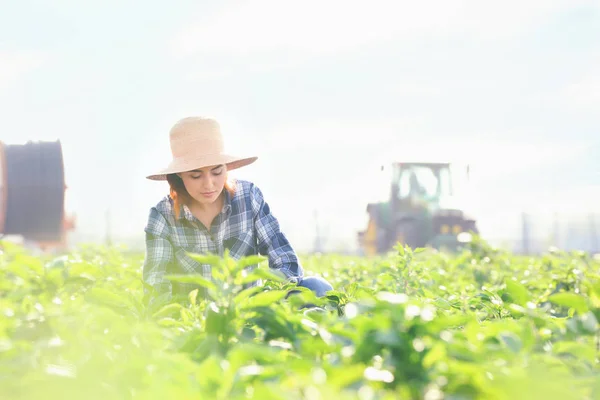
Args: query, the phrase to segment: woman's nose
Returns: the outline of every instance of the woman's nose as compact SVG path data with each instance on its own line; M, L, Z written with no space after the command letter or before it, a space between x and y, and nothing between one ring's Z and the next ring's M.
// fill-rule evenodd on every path
M204 187L208 189L209 189L213 187L213 181L211 177L207 176L208 177L204 177L203 182L202 181Z

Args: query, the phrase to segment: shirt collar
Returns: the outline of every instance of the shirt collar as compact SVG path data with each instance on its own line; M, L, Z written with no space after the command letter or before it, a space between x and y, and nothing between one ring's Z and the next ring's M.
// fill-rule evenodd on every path
M231 213L231 196L228 190L224 187L224 202L223 207L219 215L223 214L226 219ZM180 206L180 211L179 215L178 220L184 219L184 218L190 221L195 222L196 218L192 213L188 206L185 203Z

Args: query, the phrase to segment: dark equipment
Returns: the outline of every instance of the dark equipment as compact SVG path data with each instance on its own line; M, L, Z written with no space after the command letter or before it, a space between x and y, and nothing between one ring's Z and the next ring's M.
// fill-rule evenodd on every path
M74 224L73 219L66 219L64 207L66 190L62 148L60 141L50 142L30 142L23 145L6 145L0 141L0 232L4 235L18 235L30 242L35 242L41 247L48 247L64 245L66 231L73 229Z
M449 207L443 204L443 200L452 196L455 189L450 163L406 163L396 162L387 168L391 168L390 196L388 201L368 204L367 209L369 220L366 230L358 233L359 244L364 255L374 255L388 252L398 243L405 244L412 248L422 247L445 248L454 251L460 244L458 235L464 232L478 234L475 220L467 216L461 208Z

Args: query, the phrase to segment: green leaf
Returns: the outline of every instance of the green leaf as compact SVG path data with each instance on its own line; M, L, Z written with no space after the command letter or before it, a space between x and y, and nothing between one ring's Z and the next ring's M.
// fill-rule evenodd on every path
M180 321L173 318L163 318L156 322L159 326L164 327L172 328L173 327L184 327L185 325L184 323Z
M176 303L172 303L164 306L159 310L155 313L153 314L153 318L156 319L167 317L172 317L176 312L179 316L182 306L180 304Z
M244 257L237 261L235 267L231 269L231 275L235 277L237 280L242 279L253 270L256 270L258 265L262 262L266 261L267 259L266 257L259 255L249 255L251 256ZM247 268L249 267L255 267L253 268Z
M63 270L55 268L53 269L48 269L47 268L45 278L46 276L46 280L57 287L62 287L65 281Z
M340 303L338 302L346 301L347 299L347 295L343 292L336 290L331 290L329 291L328 291L325 297L331 300Z
M587 283L589 294L589 298L592 305L595 309L600 309L600 279L592 279Z
M242 258L238 260L237 265L238 268L242 269L252 265L259 264L264 261L268 260L268 258L260 255L251 255Z
M503 332L498 335L499 338L512 352L517 353L521 350L523 346L522 342L519 337L515 334L511 332Z
M380 285L377 286L383 286L383 288L387 288L386 284L396 283L397 279L398 280L397 276L394 275L390 273L381 273L383 274L379 274L377 278Z
M282 299L288 293L283 290L271 290L269 291L265 291L258 294L249 298L242 307L242 309L248 309L268 306Z
M588 306L586 300L583 296L577 294L566 292L562 292L549 296L549 301L558 305L575 309L579 314L585 314L588 310Z
M262 279L270 280L283 283L287 280L284 275L277 272L262 268L258 268L248 273L242 270L242 275L243 277L240 282L243 284L250 283Z
M295 291L287 299L293 307L300 307L307 304L313 304L317 306L323 306L327 301L326 297L322 297L320 298L316 296L315 292L307 288L301 287L297 287L293 289Z
M583 359L587 361L592 364L595 362L596 356L594 346L590 343L586 344L578 342L558 342L553 345L552 352L556 354L565 354L565 353L573 355L576 359Z
M196 305L197 303L197 298L199 291L198 289L193 289L188 295L189 300L192 305Z
M86 300L91 303L106 306L120 313L124 313L132 315L138 315L135 306L124 296L103 288L91 288L86 294Z
M581 315L580 320L582 324L582 326L588 333L592 333L593 334L597 332L598 328L598 322L593 312L588 312L583 315Z
M205 254L200 254L189 252L185 253L191 258L196 261L202 264L207 264L215 267L220 266L220 265L223 261L223 260L220 256L213 254L209 253Z
M401 244L397 244L396 249L398 251L399 255L404 256L405 254L405 247Z
M208 334L213 334L217 335L226 333L228 325L229 319L225 309L219 307L214 303L210 303L206 310L206 324L205 329Z
M441 342L436 342L433 346L423 359L423 366L426 368L431 368L432 366L437 364L443 360L447 357L446 346Z
M248 288L241 291L234 297L234 302L235 304L239 304L243 302L246 299L264 290L264 288L260 286L255 286Z
M75 263L71 263L68 269L70 277L83 277L87 279L94 280L103 276L106 272L102 270L99 266L88 263L80 262Z
M171 281L183 283L195 284L203 287L209 290L217 291L215 283L199 274L174 274L172 275L166 275L165 278Z
M531 297L529 292L526 287L519 283L511 279L507 279L505 282L506 286L506 292L510 297L513 301L515 303L519 305L524 306L530 301Z
M354 383L359 382L362 380L365 368L365 364L355 364L343 367L343 373L332 373L326 382L330 385L339 389L342 389Z

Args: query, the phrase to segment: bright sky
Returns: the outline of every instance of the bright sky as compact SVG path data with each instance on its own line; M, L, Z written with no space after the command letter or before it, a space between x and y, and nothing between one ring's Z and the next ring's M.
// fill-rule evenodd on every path
M474 208L484 234L498 237L512 234L523 209L543 213L598 210L600 196L600 0L456 1L283 1L177 2L177 6L163 2L14 1L0 0L0 139L6 143L60 139L64 147L68 185L68 211L77 214L79 232L89 238L104 238L106 208L110 208L114 236L142 239L149 208L168 192L166 184L148 181L143 177L169 162L168 130L178 118L191 115L212 116L220 120L231 153L260 156L257 163L235 173L240 178L254 180L262 189L282 227L299 250L313 247L314 209L318 210L328 246L355 246L356 230L364 228L366 202L374 196L368 173L383 159L449 159L470 162L479 196Z

